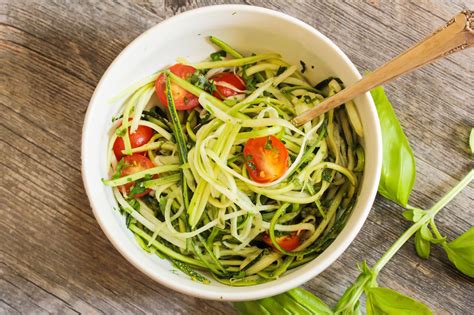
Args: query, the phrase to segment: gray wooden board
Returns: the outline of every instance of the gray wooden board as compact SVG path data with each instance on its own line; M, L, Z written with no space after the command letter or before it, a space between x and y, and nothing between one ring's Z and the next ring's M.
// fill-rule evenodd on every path
M182 11L216 3L212 1L48 1L0 0L0 152L1 196L0 238L0 313L88 313L231 314L231 304L201 300L176 293L152 281L127 262L110 244L94 219L82 185L80 170L80 143L83 118L94 87L109 64L128 43L145 30L164 19ZM473 65L474 49L447 58L386 85L387 92L414 150L417 161L417 179L410 203L420 207L430 207L473 166L473 158L468 154L467 140L470 129L474 124ZM279 1L240 1L289 13L317 28L342 48L361 71L375 68L430 32L459 11L474 7L473 1L370 1L366 2L304 1ZM466 314L473 311L473 281L453 268L442 251L436 247L427 261L417 258L410 240L380 274L380 284L398 290L425 302L438 313ZM401 208L379 197L364 227L348 250L325 272L304 286L332 305L359 273L355 265L365 259L372 265L409 225L401 216ZM438 215L437 220L440 230L452 239L473 225L474 192L472 184Z

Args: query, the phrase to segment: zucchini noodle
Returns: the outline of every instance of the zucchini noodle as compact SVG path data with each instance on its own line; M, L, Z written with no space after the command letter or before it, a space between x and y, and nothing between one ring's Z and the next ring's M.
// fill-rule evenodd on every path
M312 260L327 248L343 228L356 202L365 164L362 124L353 101L318 117L298 128L288 122L295 116L317 105L327 97L339 92L343 87L339 79L324 80L321 84L313 84L298 70L300 66L288 64L277 52L245 56L221 40L211 36L209 40L219 48L208 60L195 64L182 60L186 67L194 72L185 77L174 72L173 68L163 69L133 85L110 101L121 104L110 130L106 156L110 177L102 182L110 187L129 228L140 246L146 251L166 259L194 280L208 283L207 276L227 285L238 286L254 285L278 278L288 270ZM255 165L256 157L247 153L250 142L266 139L262 163L277 163L269 157L288 152L278 176L268 181L255 180L276 164ZM243 82L241 86L215 78L232 76ZM191 97L196 105L183 111L183 94L185 105ZM149 137L138 145L143 129L148 131ZM163 92L157 83L163 82ZM274 146L278 140L282 147Z

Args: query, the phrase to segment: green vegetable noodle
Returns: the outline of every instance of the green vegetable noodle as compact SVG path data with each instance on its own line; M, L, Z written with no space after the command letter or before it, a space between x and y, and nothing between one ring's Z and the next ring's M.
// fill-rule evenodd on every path
M340 79L330 78L314 85L301 73L310 71L304 62L289 64L277 53L243 55L222 40L210 36L210 41L218 47L207 60L194 64L185 61L160 70L121 93L113 102L123 101L120 111L113 117L107 154L110 177L102 181L112 190L122 212L128 219L128 227L143 250L169 260L173 266L194 280L206 283L211 279L232 286L254 285L276 279L289 270L312 260L328 247L342 229L350 216L358 195L365 164L362 126L353 102L318 117L298 128L288 122L295 116L317 105L327 97L339 92L343 87ZM331 313L325 304L300 290L293 290L289 296L283 296L279 302L286 305L289 311L301 309L304 314L318 308L322 313ZM265 308L269 313L277 306L269 304Z

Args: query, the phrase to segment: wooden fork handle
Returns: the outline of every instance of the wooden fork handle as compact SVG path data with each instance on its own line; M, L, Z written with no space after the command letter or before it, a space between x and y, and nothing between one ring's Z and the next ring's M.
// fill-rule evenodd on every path
M458 14L443 27L421 41L398 56L364 77L351 86L348 87L309 110L295 117L292 121L294 125L299 126L332 109L344 103L353 99L357 96L366 92L399 76L412 71L417 68L453 53L457 52L474 45L474 11L467 10Z

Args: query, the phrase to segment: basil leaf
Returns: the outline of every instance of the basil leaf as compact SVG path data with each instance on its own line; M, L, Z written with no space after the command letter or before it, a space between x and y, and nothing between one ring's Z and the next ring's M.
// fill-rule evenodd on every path
M366 303L366 314L369 315L389 314L406 315L414 315L433 314L431 310L427 306L420 302L411 298L391 289L374 287L366 290L366 294L367 298Z
M233 305L238 313L238 314L245 315L251 315L256 314L254 315L267 314L271 314L263 304L259 302L262 300L257 300L255 301L250 301L234 302Z
M456 267L460 271L466 275L474 278L474 227L471 227L470 229L453 241L448 243L443 243L443 247L447 254L449 259Z
M343 295L339 300L336 305L334 310L336 314L355 314L360 313L358 300L359 302L360 294L359 290L362 286L366 289L377 286L376 279L376 275L367 265L365 261L358 265L358 268L361 272L354 283L349 287L346 290Z
M428 223L427 223L423 225L422 226L419 231L420 231L420 235L424 240L429 241L433 240L434 238L432 233L428 227Z
M124 159L123 156L117 164L115 172L112 177L112 179L117 179L121 177L121 172L124 166Z
M382 171L378 191L384 197L405 207L406 206L415 181L416 171L414 156L407 139L396 116L391 104L386 96L382 87L377 87L371 91L377 110L380 121L382 131L383 153Z
M363 315L363 314L360 307L360 301L357 301L354 307L353 314L354 315Z
M301 288L297 288L291 290L287 292L292 298L298 301L302 302L303 305L314 313L323 315L328 314L333 314L333 312L329 306L316 296L312 294L308 291Z
M221 50L210 54L210 57L212 61L218 61L222 60L222 57L226 57L227 53L225 52L227 51Z
M415 208L411 208L403 212L402 214L408 221L417 222L424 216L426 212L423 210Z
M331 315L335 313L320 299L308 291L302 288L296 288L275 296L253 301L234 302L233 304L240 314L244 315L277 314L312 314Z
M426 259L429 257L430 253L430 241L427 240L423 238L421 231L421 229L420 229L416 232L415 237L415 248L417 253L420 258Z

